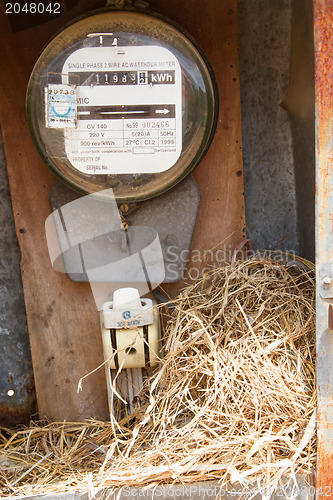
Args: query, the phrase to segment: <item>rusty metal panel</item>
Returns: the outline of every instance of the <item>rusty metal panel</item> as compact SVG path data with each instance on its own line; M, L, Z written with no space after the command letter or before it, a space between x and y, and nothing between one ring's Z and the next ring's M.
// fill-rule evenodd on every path
M324 499L333 498L333 342L332 319L329 315L329 304L333 302L333 0L314 0L315 71L316 115L316 256L317 278L317 372L318 422L317 495L317 499Z

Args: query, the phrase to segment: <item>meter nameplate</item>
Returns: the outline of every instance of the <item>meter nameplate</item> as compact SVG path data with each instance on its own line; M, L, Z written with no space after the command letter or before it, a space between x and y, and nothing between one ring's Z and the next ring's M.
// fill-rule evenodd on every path
M87 174L119 174L154 173L165 171L173 166L179 158L182 148L182 78L180 64L172 52L160 46L89 47L77 50L68 57L62 69L63 83L67 83L69 74L74 73L81 80L77 88L77 115L76 128L65 128L65 148L68 159L76 169Z
M45 107L46 127L51 128L76 128L76 111L77 109L76 86L67 84L50 84L45 87Z

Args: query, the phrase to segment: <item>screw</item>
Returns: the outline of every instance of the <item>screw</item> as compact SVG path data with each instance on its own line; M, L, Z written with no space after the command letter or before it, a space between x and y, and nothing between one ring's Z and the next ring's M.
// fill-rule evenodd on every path
M323 283L326 285L330 285L332 280L331 279L331 278L327 276L323 279Z
M121 204L120 207L121 212L123 213L127 213L129 209L129 206L126 204Z

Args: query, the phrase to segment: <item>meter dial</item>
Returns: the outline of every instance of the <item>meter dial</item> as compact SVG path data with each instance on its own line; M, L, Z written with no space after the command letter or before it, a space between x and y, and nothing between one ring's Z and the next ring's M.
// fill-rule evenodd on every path
M57 176L74 189L85 194L112 188L117 201L135 201L147 199L166 191L181 180L196 167L208 148L216 127L218 103L217 92L212 72L202 52L189 37L169 22L157 16L130 10L102 10L76 21L58 34L47 46L36 63L29 81L27 96L27 115L30 131L38 151L46 164Z

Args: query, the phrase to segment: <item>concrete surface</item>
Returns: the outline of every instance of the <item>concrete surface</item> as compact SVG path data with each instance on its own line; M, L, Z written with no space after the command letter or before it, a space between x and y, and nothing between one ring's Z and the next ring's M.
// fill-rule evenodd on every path
M242 128L246 216L247 234L251 241L253 248L291 250L298 252L298 240L295 177L291 130L288 114L281 106L289 81L290 73L292 5L292 0L238 0L240 76L242 115Z
M314 489L313 485L308 483L302 476L296 476L296 483L288 478L277 487L275 491L263 490L257 485L249 485L237 483L225 487L221 487L214 481L201 482L185 485L179 484L158 486L148 489L139 488L127 486L119 490L104 490L99 492L95 492L93 497L87 493L81 492L74 492L34 496L22 497L14 497L18 500L89 500L94 497L97 500L124 500L129 498L133 500L155 500L159 499L172 500L248 500L314 500Z

